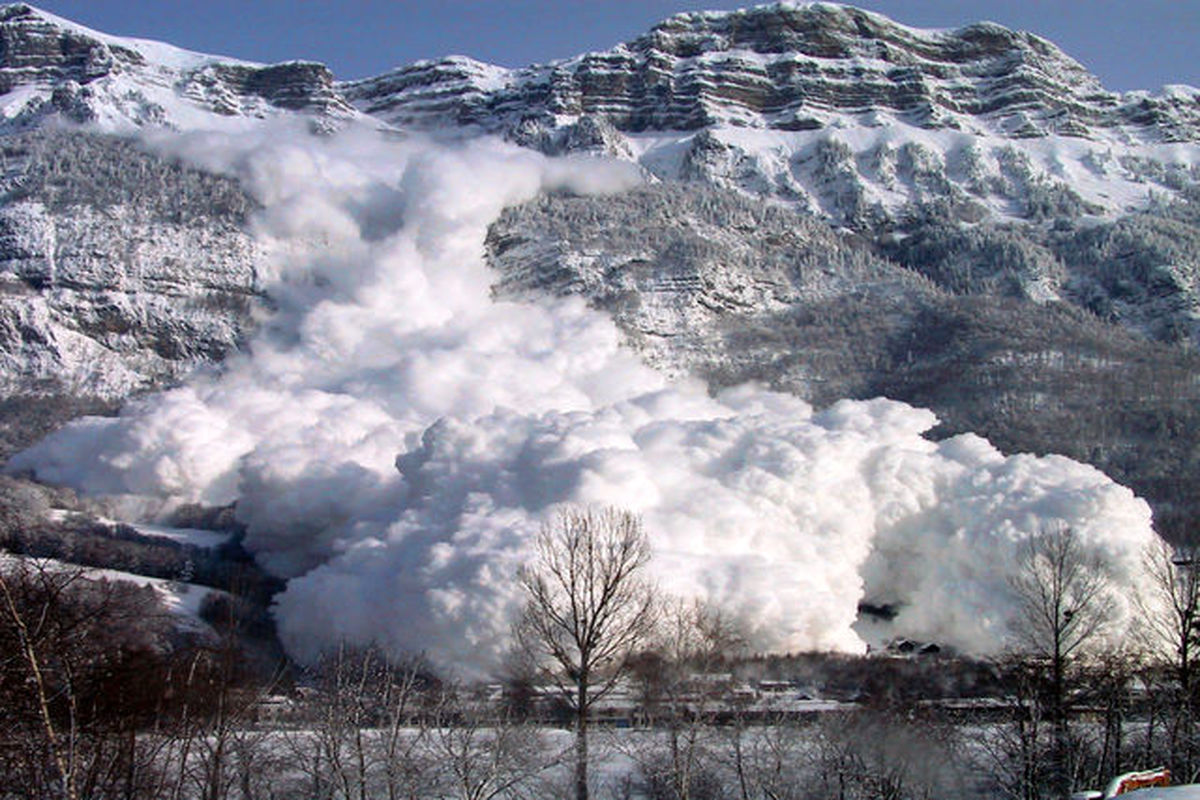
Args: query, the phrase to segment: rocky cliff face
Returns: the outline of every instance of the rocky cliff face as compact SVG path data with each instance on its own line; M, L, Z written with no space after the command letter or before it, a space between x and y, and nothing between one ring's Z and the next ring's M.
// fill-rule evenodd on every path
M1200 133L1200 97L1186 90L1156 99L1143 94L1123 96L1106 91L1087 70L1045 39L986 23L951 31L910 29L874 13L835 4L785 2L732 12L684 13L662 22L645 35L608 51L521 70L505 71L461 59L419 63L382 76L344 85L345 96L366 112L403 124L472 124L491 131L557 131L588 115L602 117L622 132L689 131L720 125L787 131L812 130L849 116L868 126L897 121L925 128L1019 137L1112 135L1133 140L1194 141Z
M27 398L36 404L108 403L176 380L199 365L220 360L239 343L253 326L253 313L260 300L258 273L262 254L243 227L254 204L235 183L150 155L126 140L78 134L37 132L1 139L0 206L0 399ZM20 422L19 417L3 419L12 426Z
M86 84L124 69L144 67L147 62L137 50L115 44L110 45L72 28L59 25L49 17L24 4L12 4L0 8L0 82L6 92L29 84L73 81L79 84Z
M965 224L996 218L1039 223L1066 215L1117 217L1200 179L1198 149L1171 145L1200 141L1200 91L1174 86L1157 94L1108 92L1087 70L1045 39L986 23L951 31L907 28L879 15L836 4L784 2L725 13L689 13L671 17L643 36L611 50L512 71L461 58L422 62L340 87L347 99L364 113L401 127L492 133L546 153L588 152L634 161L656 178L737 189L751 196L772 198L876 238L931 216Z
M777 382L782 378L761 362L820 360L821 343L810 341L806 354L756 352L734 342L745 328L800 309L817 314L852 303L876 310L906 308L910 313L944 295L937 285L917 272L880 258L859 238L835 232L820 221L783 207L764 204L727 190L703 189L683 193L663 184L612 198L549 196L507 211L492 227L487 242L487 257L500 275L494 290L499 297L532 300L543 294L579 294L610 313L646 360L673 375L704 374L722 383L748 379L756 363ZM838 372L809 369L789 372L786 388L822 405L866 390L869 370L838 346L825 354L844 368Z

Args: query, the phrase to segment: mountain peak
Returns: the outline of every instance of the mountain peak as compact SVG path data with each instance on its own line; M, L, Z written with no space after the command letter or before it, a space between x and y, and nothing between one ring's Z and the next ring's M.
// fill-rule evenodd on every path
M158 41L114 36L93 30L25 3L0 5L0 94L0 130L17 130L38 126L51 117L111 130L145 126L216 127L228 120L245 117L265 117L297 110L324 120L352 117L354 112L333 88L333 76L323 64L298 61L267 65L189 51Z

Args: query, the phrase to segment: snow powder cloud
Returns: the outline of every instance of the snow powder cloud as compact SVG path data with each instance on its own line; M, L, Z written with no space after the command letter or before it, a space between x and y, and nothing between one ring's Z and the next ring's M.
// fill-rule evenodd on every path
M515 600L514 570L529 553L530 537L561 502L615 504L642 513L654 547L653 570L663 589L716 602L747 623L759 648L862 650L854 625L860 600L898 605L896 630L987 652L1004 644L1011 604L1006 583L1021 541L1043 527L1066 523L1114 565L1116 613L1139 576L1138 552L1152 537L1149 506L1096 470L1061 457L1004 456L979 437L965 435L934 444L921 435L936 423L932 413L887 400L843 402L819 412L793 397L746 386L711 397L699 383L669 383L625 349L611 320L575 299L548 299L533 306L493 301L482 248L487 226L504 207L548 190L615 192L637 181L628 167L591 160L555 161L490 140L449 147L353 132L325 140L265 127L257 138L204 134L162 137L149 145L235 176L264 204L253 229L272 255L266 287L277 309L245 352L181 387L133 402L115 419L80 419L12 460L12 466L93 493L171 502L237 503L250 547L266 567L290 580L276 607L282 635L293 653L306 658L341 638L425 651L445 662L487 668L503 649Z

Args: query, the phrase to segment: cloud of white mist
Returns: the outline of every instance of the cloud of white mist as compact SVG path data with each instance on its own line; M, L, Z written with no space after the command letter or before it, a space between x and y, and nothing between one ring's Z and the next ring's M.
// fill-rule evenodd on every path
M1042 528L1065 523L1114 564L1114 610L1126 621L1125 591L1138 582L1138 552L1152 537L1148 505L1091 467L1059 457L1005 456L970 434L934 444L921 435L936 423L932 413L887 400L843 402L818 413L796 398L746 386L711 397L699 383L669 383L623 348L612 321L573 298L526 305L493 301L482 248L487 226L504 208L546 190L619 191L637 180L629 167L588 160L554 161L489 140L449 147L358 133L325 140L266 127L257 139L210 134L163 138L150 144L239 178L263 204L253 229L273 254L265 285L277 309L245 352L182 387L131 403L116 419L80 419L12 460L12 466L91 493L219 504L235 501L260 563L290 581L276 604L281 634L301 659L343 638L426 652L447 664L486 669L503 649L516 601L513 576L539 526L564 502L620 505L642 514L654 548L652 570L665 591L707 599L742 619L764 650L863 649L854 625L860 600L897 605L896 631L987 652L1003 645L1012 606L1007 586L1020 541Z

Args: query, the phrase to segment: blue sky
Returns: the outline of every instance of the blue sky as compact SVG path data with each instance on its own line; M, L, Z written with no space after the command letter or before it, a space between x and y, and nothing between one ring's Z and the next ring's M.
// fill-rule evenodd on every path
M508 66L519 66L608 47L638 35L658 20L682 10L736 8L752 3L723 0L447 0L343 0L155 0L35 0L35 5L108 33L161 39L189 49L263 61L309 59L325 62L342 79L368 76L416 59L457 53ZM1110 89L1157 88L1166 82L1200 85L1200 0L904 0L863 0L855 5L884 13L905 24L927 27L951 27L986 19L1046 36L1093 70Z

